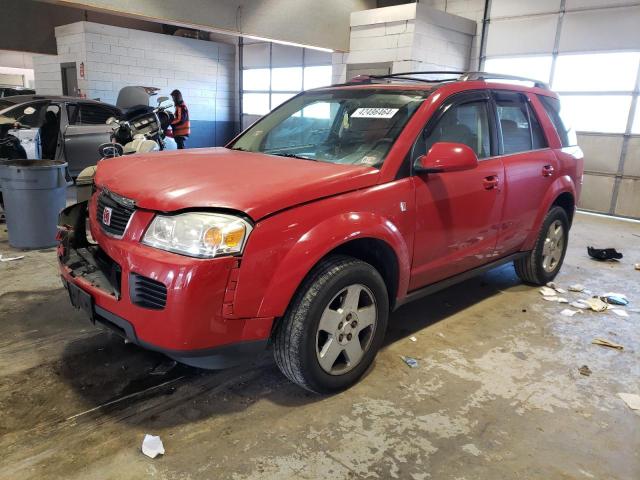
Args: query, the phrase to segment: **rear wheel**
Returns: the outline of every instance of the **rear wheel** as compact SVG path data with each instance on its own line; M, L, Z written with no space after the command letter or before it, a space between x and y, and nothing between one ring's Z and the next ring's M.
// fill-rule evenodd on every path
M328 393L344 389L355 383L364 373L372 362L383 341L388 317L388 296L386 286L380 274L371 265L351 257L343 256L332 256L320 262L305 281L296 295L288 311L277 327L274 336L274 353L276 362L280 369L290 380L307 389L319 393Z
M549 211L544 220L533 250L526 256L515 261L514 264L517 275L525 282L537 285L544 285L555 278L561 267L567 250L569 226L567 215L563 208L554 205Z

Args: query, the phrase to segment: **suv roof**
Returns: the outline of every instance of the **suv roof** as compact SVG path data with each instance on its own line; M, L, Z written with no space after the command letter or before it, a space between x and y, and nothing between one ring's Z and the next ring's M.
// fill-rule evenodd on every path
M416 71L412 72L403 72L384 75L364 75L358 76L339 86L346 86L372 84L413 83L417 82L429 85L433 87L445 83L449 83L475 81L508 80L516 82L531 82L533 87L549 90L549 86L544 82L538 80L525 77L485 72L471 71Z

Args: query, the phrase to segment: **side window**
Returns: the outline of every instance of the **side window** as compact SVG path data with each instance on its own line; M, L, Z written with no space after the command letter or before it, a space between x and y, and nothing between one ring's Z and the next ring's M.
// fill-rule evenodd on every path
M533 149L539 149L548 147L548 144L544 135L543 131L536 114L531 106L528 101L526 104L527 106L528 116L530 120Z
M449 142L465 144L474 150L479 159L491 156L488 105L487 101L474 101L472 102L450 106L438 121L434 128L427 132L425 139L425 153L437 142Z
M526 100L521 94L508 92L495 92L495 96L497 108L497 117L502 131L504 154L507 155L531 150L533 149L532 134L529 118L529 113Z
M75 124L86 125L100 125L106 123L107 119L115 115L115 112L111 109L100 105L86 104L79 104L79 120Z
M69 125L75 125L79 124L79 109L77 104L67 104L67 111L68 121Z
M562 117L560 100L542 95L537 95L547 113L559 136L562 147L574 146L577 145L577 137L575 132Z

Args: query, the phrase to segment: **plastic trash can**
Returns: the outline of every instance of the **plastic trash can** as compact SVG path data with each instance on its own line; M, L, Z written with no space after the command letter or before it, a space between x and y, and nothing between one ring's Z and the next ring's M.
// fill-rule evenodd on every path
M87 167L80 172L77 177L75 182L76 186L76 198L78 203L89 200L91 196L97 166L93 166Z
M0 186L3 194L7 228L10 245L16 248L29 249L34 249L51 247L56 245L56 237L58 214L66 205L66 194L67 182L65 174L67 163L59 160L0 160Z

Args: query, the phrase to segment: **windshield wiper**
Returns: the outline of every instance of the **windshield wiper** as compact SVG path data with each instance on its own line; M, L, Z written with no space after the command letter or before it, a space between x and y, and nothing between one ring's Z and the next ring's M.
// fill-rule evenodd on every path
M291 153L269 153L272 155L284 157L301 159L313 161L318 161L317 159L298 155Z

